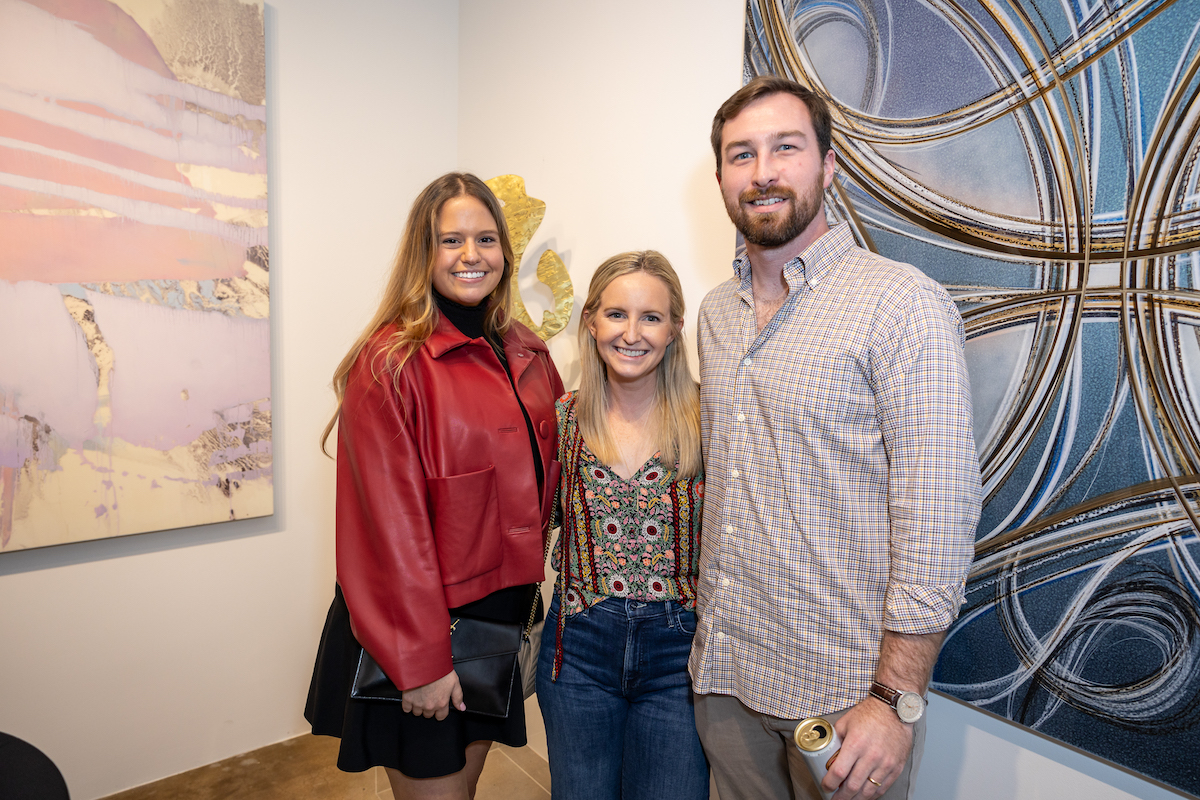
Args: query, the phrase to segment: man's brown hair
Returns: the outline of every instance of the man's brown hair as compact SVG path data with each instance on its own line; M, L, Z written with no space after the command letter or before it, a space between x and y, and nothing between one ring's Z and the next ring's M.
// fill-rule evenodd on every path
M721 170L722 158L721 150L723 131L726 122L735 117L749 104L761 98L778 93L791 94L805 103L811 117L821 157L831 149L831 117L828 104L823 97L797 82L774 75L769 74L756 77L728 98L717 111L712 124L711 141L716 161L718 176Z

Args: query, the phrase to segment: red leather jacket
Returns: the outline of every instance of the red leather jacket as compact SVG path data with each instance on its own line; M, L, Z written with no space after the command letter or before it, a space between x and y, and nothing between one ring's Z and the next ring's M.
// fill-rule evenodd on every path
M337 574L350 614L354 635L401 690L425 685L451 672L448 609L476 600L498 589L544 580L544 540L559 474L554 402L564 389L544 342L517 322L504 337L504 348L517 390L533 425L544 469L544 490L539 497L528 429L507 375L491 347L482 339L468 339L443 317L433 335L414 353L401 372L398 393L381 355L394 328L389 325L374 336L351 369L340 414L337 453L336 539Z

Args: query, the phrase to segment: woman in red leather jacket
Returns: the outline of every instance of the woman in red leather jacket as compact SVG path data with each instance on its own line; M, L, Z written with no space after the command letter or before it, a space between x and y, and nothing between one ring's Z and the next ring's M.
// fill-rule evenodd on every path
M519 747L526 743L521 680L515 680L507 719L474 714L465 704L450 653L450 618L461 616L525 623L543 574L544 541L559 472L554 402L564 389L543 341L511 317L512 249L499 202L484 183L471 174L450 173L432 182L413 204L383 301L370 324L338 367L333 382L340 406L322 441L337 424L336 591L321 640L305 715L316 733L341 737L338 767L349 772L385 766L395 797L472 797L492 740ZM360 700L348 697L361 644L402 692L402 702Z

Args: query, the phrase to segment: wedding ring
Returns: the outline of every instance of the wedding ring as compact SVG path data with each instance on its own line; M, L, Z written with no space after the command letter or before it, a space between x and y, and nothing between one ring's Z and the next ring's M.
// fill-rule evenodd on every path
M871 783L878 787L882 787L881 783L868 776L867 780Z

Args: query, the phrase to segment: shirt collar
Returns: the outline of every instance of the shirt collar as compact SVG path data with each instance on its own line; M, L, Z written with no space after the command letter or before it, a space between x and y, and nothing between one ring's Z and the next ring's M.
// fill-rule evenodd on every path
M785 264L783 276L793 290L799 282L804 281L810 290L816 289L824 277L849 249L856 245L848 222L842 222L835 225L826 233ZM735 274L743 284L748 283L751 277L751 269L748 257L743 250L734 260L733 267Z

